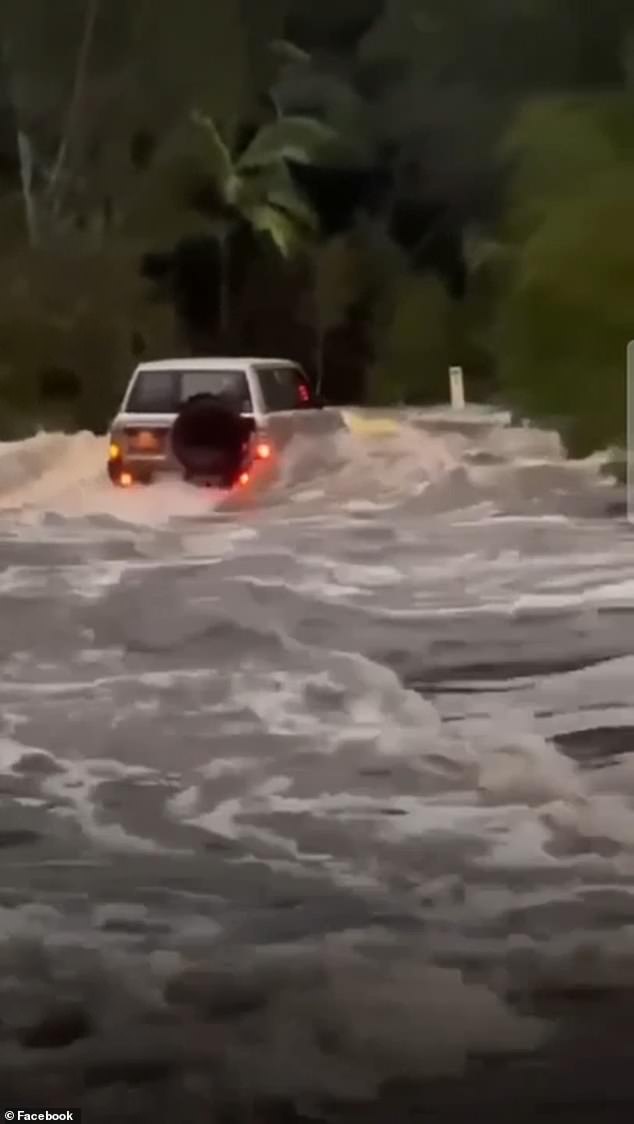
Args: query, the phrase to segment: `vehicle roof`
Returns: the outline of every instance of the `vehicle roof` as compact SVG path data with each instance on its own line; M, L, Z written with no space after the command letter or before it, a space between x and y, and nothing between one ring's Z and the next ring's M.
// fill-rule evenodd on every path
M209 358L176 358L142 362L138 364L136 370L151 371L172 370L181 368L189 370L212 370L243 369L247 366L260 365L295 365L293 361L287 358L261 357L211 357Z

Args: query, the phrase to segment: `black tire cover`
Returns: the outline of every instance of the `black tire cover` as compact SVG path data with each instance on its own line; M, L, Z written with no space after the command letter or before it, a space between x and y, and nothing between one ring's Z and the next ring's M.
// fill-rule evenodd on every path
M209 394L200 394L189 399L181 409L173 425L171 438L174 455L187 474L231 477L238 474L241 465L245 428L239 413L225 399Z

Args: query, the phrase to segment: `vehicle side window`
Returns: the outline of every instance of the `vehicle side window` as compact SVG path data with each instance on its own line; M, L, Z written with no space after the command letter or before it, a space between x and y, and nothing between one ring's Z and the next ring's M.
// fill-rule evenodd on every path
M266 410L270 412L290 411L309 407L312 402L312 397L307 379L298 367L284 366L277 368L273 367L259 368L258 373Z

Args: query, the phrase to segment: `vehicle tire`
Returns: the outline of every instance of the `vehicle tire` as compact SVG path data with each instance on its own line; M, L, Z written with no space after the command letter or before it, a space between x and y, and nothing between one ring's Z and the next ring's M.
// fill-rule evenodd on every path
M183 470L185 479L216 477L233 483L241 469L245 439L245 424L240 415L221 399L210 394L196 395L183 406L174 423L171 436L173 453Z

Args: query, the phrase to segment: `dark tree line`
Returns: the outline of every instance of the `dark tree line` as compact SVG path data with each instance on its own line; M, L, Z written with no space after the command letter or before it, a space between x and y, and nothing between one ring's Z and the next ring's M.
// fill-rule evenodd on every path
M634 18L627 0L557 0L341 0L336 6L307 0L179 0L3 0L0 4L0 316L2 433L20 433L39 422L101 427L137 358L170 352L287 354L301 361L331 401L432 402L446 398L448 364L464 365L469 397L507 400L536 417L559 420L571 446L582 451L623 438L625 346L633 332Z

